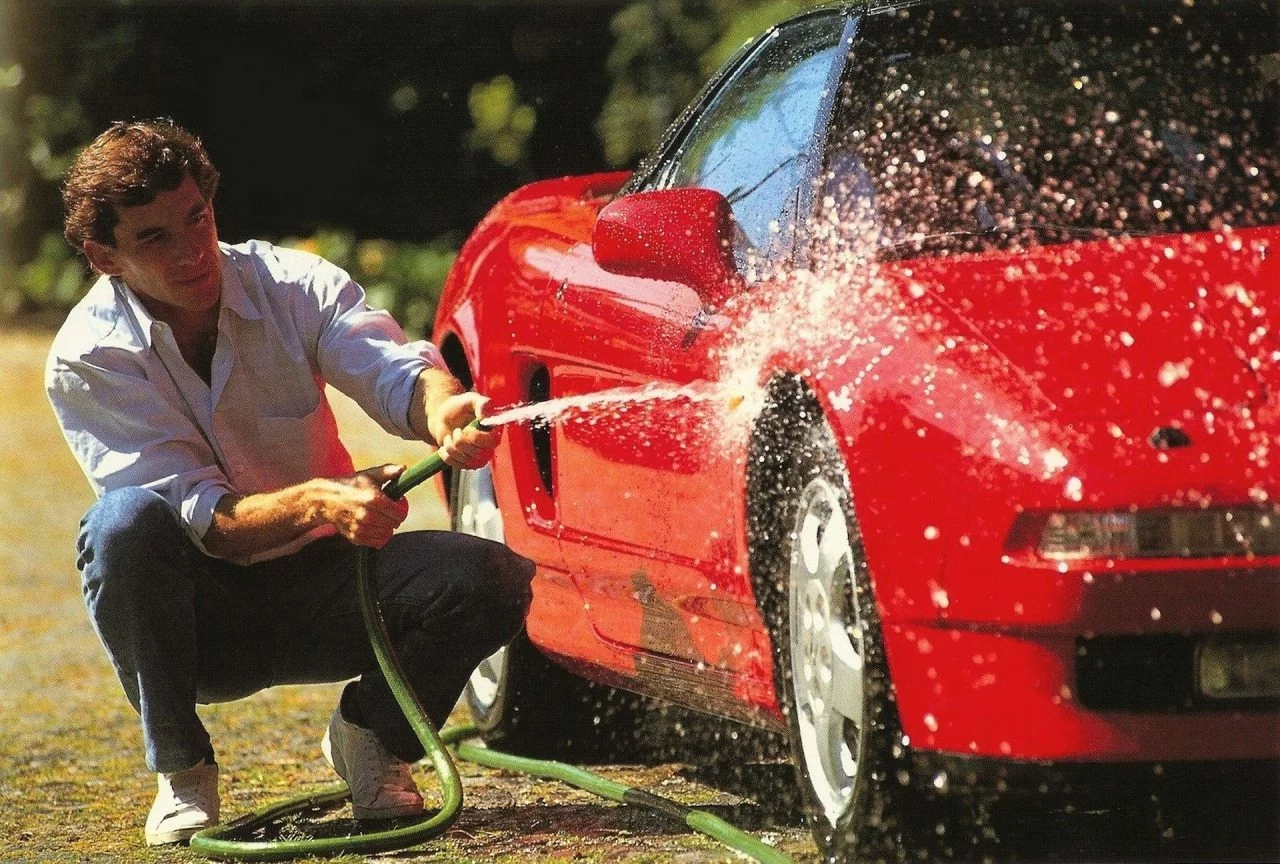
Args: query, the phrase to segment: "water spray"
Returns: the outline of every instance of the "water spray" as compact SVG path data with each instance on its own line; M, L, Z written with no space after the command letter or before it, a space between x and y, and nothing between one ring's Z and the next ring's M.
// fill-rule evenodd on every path
M345 782L272 804L227 823L205 829L190 838L191 850L210 857L258 861L284 860L298 857L387 852L419 845L445 832L457 818L463 801L462 782L447 748L455 745L458 757L478 764L561 781L610 800L643 807L675 819L762 864L793 864L789 857L716 816L610 780L563 762L525 758L503 753L468 741L482 734L470 724L438 732L405 677L384 623L373 583L372 549L361 547L357 562L357 595L367 633L380 669L439 778L442 802L439 810L421 822L343 836L290 840L234 840L288 816L310 810L338 806L350 796ZM447 466L438 449L383 486L388 496L396 500ZM486 430L510 423L546 418L567 408L550 402L512 408L471 422L467 428ZM625 399L621 390L561 400L571 408ZM732 412L742 404L745 396L732 393L724 402ZM650 389L647 398L664 398L654 391ZM689 392L676 391L678 396L692 396Z

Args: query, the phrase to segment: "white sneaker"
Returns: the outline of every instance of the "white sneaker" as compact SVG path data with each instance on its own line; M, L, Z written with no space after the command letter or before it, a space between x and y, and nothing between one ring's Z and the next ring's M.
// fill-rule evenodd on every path
M390 753L371 730L365 729L343 719L339 708L335 710L320 746L324 757L349 787L352 801L353 816L357 819L386 819L422 813L423 800L411 775L410 766Z
M220 815L220 804L218 792L218 766L203 760L192 768L180 772L158 775L158 792L147 818L145 828L145 840L148 847L185 841L200 830L216 825Z

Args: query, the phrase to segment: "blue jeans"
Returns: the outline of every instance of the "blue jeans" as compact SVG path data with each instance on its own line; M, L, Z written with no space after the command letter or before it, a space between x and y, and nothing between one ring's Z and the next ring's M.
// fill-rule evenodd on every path
M379 670L363 626L355 591L356 547L337 536L316 541L292 555L243 567L204 555L191 542L172 507L155 492L130 487L105 494L82 519L78 548L84 595L92 621L132 705L139 712L149 769L168 773L186 769L213 753L209 736L196 712L196 704L236 700L273 685L332 682L355 678L343 694L344 713L354 713L398 758L413 762L424 754ZM374 573L383 616L410 683L437 727L444 722L469 676L480 661L519 633L529 606L534 563L497 543L451 532L410 532L397 535L375 557Z

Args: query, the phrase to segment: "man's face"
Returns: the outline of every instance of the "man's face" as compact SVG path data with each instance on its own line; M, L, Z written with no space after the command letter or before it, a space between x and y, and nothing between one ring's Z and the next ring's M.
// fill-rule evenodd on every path
M219 302L221 282L221 264L215 220L211 204L205 201L193 179L188 174L176 189L159 192L151 203L134 207L117 208L119 221L114 230L115 247L87 240L84 247L87 258L100 272L121 278L158 317L206 312Z

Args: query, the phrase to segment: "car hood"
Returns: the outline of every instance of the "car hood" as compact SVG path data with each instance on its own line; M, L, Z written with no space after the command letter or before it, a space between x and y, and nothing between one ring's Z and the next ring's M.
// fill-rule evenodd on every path
M1280 349L1274 306L1280 284L1280 229L1271 227L1225 234L1174 235L1045 247L1017 254L1005 252L903 262L887 265L894 281L903 280L914 297L925 291L951 310L1055 405L1060 417L1146 419L1177 423L1205 415L1254 409L1276 393Z

